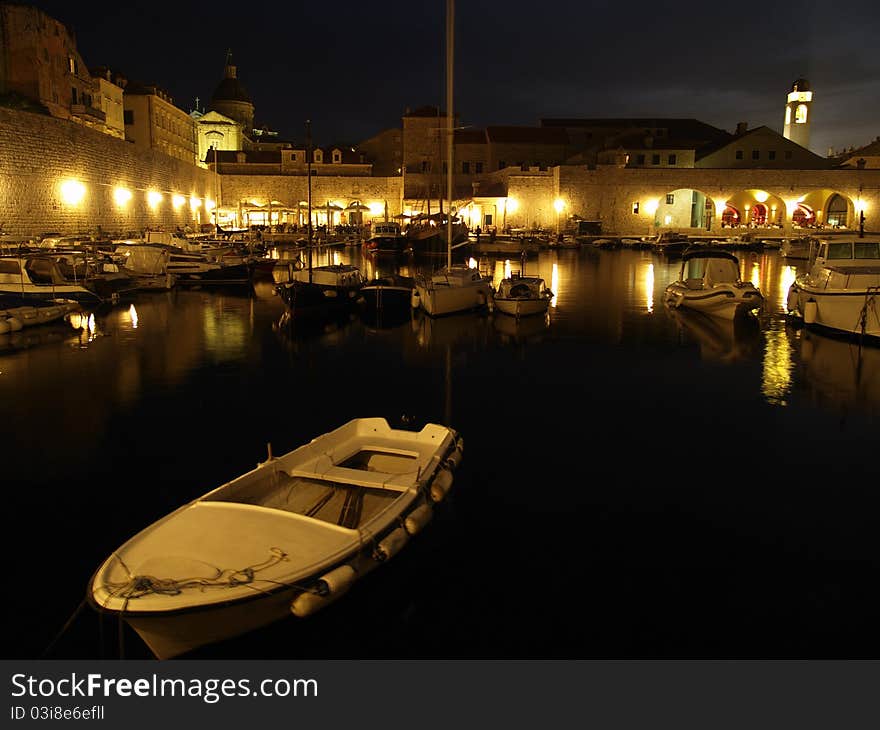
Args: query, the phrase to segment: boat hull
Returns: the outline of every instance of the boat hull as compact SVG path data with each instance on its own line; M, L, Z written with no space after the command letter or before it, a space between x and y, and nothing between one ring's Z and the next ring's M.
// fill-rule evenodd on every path
M821 289L800 279L791 285L788 295L788 307L802 318L806 326L835 332L839 334L880 338L880 277L878 277L878 286L873 289L831 290Z
M308 616L338 599L368 573L391 558L427 524L435 506L449 492L464 444L454 430L431 423L418 432L391 429L383 418L357 419L283 456L269 459L253 470L187 504L144 529L112 553L96 571L89 584L87 599L99 613L125 620L160 659L166 659L261 628L289 616Z
M763 303L763 296L756 289L749 287L738 287L734 285L720 285L705 289L691 289L684 285L673 284L668 286L665 293L667 305L673 308L683 308L704 313L712 316L728 319L746 315L752 311L761 307Z
M550 301L548 298L501 298L496 295L494 298L494 308L501 313L517 317L538 315L546 313L549 307Z

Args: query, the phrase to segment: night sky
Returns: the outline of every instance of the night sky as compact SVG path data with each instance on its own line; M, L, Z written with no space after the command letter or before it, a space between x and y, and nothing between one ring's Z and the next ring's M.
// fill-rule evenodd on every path
M550 0L546 2L459 0L456 4L454 93L456 110L463 126L538 125L542 117L692 117L732 132L740 121L782 132L786 94L795 78L806 77L815 92L810 147L816 154L869 144L880 134L880 3L864 0L835 2L695 3ZM89 66L107 65L133 79L162 86L186 112L206 104L223 75L226 50L231 49L240 79L255 103L255 122L279 131L286 139L304 139L305 119L310 119L317 144L355 144L399 123L407 108L445 104L445 0L358 2L197 3L184 1L123 4L45 0L34 4L74 29L81 54Z

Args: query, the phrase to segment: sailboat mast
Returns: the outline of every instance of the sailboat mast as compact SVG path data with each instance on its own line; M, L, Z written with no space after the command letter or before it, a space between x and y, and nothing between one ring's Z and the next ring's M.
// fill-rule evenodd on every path
M311 198L311 171L312 145L310 120L306 120L307 144L307 200L308 224L307 233L307 250L309 277L309 283L312 284L312 221Z
M452 205L453 183L453 39L454 17L454 0L447 0L446 35L446 92L447 98L446 102L447 110L447 197L448 201L447 224L447 266L451 268L452 262Z

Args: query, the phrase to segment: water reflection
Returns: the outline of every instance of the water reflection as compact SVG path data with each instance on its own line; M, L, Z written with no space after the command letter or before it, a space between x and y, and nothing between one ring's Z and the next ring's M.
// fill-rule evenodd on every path
M760 324L757 318L753 316L731 319L731 320L710 316L698 311L690 311L680 308L667 310L682 332L700 344L701 359L722 362L753 359L760 352L761 340Z
M794 364L792 356L793 350L789 332L783 323L775 323L766 330L764 337L765 344L762 363L762 394L768 403L780 406L787 406L787 397L791 389Z
M845 407L872 413L880 413L880 347L859 347L858 343L826 336L807 330L801 330L800 357L805 380L811 388L815 398L826 407L838 408Z

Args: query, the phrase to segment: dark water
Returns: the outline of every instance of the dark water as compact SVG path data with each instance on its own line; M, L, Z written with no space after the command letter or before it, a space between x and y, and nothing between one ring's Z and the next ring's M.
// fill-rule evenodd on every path
M784 296L794 272L776 253L740 253L744 276L759 284L768 302L754 326L722 327L673 317L662 305L662 289L677 276L679 263L641 250L543 252L527 262L526 273L542 275L558 295L547 319L513 321L502 315L469 314L434 320L408 312L399 322L366 323L357 315L322 326L278 327L284 308L267 283L249 291L180 290L146 294L95 314L89 331L58 325L0 342L0 421L7 542L7 658L149 657L137 636L97 617L88 607L78 612L91 573L114 548L154 519L264 461L268 442L279 455L357 416L385 416L393 425L441 422L457 428L465 438L465 457L451 496L434 522L397 557L324 612L200 650L192 658L854 658L880 655L876 461L880 407L880 353L795 329L783 317ZM348 248L340 256L372 275L375 265ZM487 261L501 275L505 262Z

